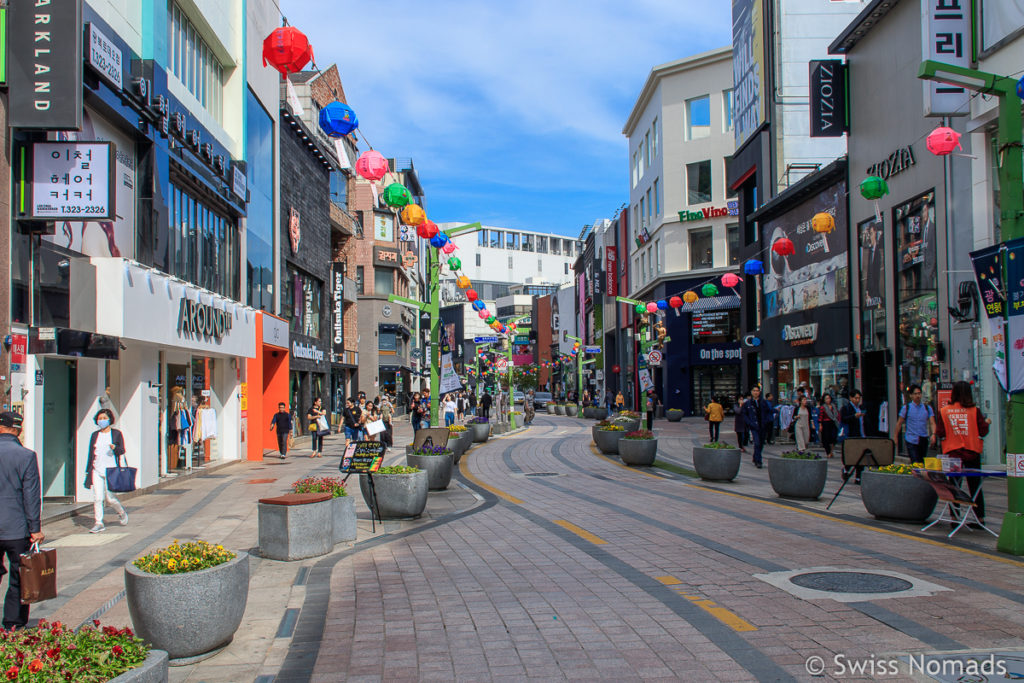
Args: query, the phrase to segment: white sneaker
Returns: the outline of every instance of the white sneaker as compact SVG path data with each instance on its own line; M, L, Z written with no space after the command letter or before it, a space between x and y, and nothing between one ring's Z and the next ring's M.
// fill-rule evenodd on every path
M127 526L128 524L128 515L126 511L119 515L119 522L121 526Z
M102 524L96 524L88 531L91 533L99 533L105 531L105 526Z

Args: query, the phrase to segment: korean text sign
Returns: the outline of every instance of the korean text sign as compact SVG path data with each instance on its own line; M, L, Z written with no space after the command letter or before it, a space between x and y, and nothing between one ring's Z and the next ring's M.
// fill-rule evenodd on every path
M32 194L31 217L41 219L81 220L114 219L116 214L112 177L114 153L113 144L108 142L61 141L34 143L33 148Z

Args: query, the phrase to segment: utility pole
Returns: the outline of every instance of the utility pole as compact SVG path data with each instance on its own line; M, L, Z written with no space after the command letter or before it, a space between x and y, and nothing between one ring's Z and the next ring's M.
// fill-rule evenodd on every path
M518 329L507 337L508 345L506 352L509 392L509 415L510 429L516 429L514 413L514 396L513 375L514 367L512 355L514 336ZM512 323L518 323L523 320L530 318L533 313L528 313L512 319L507 322ZM524 391L524 411L525 409L525 393ZM529 332L529 328L524 328L524 331Z

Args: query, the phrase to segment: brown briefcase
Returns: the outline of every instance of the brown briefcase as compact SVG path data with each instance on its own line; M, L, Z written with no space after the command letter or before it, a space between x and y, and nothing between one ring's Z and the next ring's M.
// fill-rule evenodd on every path
M20 555L20 565L19 569L21 588L21 603L27 605L54 598L57 594L56 572L57 556L57 549L39 549L38 543L32 545L29 552Z

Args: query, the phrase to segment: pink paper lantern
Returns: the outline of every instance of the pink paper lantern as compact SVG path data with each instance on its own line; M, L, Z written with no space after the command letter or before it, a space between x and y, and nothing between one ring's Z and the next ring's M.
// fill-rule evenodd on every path
M657 303L653 302L651 302L646 304L646 310L650 313L655 313L658 309Z
M961 135L952 129L947 127L940 126L927 135L926 142L926 148L935 155L941 156L945 156L953 152L954 149L962 149L960 142Z
M389 169L388 163L382 154L374 150L368 150L360 155L356 162L355 167L358 174L365 179L373 181L380 180L386 174Z
M736 275L732 273L727 273L722 276L722 282L723 286L728 287L734 287L740 282L740 278Z
M485 319L490 316L490 314L487 309L483 309L478 312L478 315L480 319Z
M457 248L454 242L448 241L442 248L442 252L445 254L452 254Z

